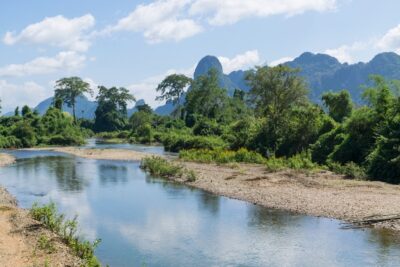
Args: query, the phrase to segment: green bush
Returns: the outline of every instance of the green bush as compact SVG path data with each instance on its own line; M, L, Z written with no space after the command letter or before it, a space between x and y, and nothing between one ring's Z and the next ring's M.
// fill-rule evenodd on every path
M200 149L184 150L180 151L179 156L181 159L191 161L206 163L220 163L220 164L236 162L249 163L256 163L260 164L265 163L266 159L256 152L252 151L248 151L247 149L243 148L236 151L232 151L220 149L213 150L207 149Z
M175 152L179 152L181 150L186 149L184 150L193 149L222 149L227 148L227 144L219 137L215 136L196 136L184 134L170 133L163 136L161 140L164 146L167 151Z
M183 168L180 166L176 165L165 159L161 157L157 156L153 156L151 157L147 157L142 160L141 163L140 167L151 174L151 175L163 177L163 178L178 177L182 176L183 172Z
M30 214L32 218L40 222L47 228L61 237L62 241L71 248L74 253L79 257L84 260L85 266L90 267L99 267L101 266L94 253L95 248L97 247L100 241L99 238L92 243L88 241L83 240L77 235L78 229L77 217L71 220L67 220L63 214L58 214L55 204L51 203L47 205L40 206L35 202L30 210ZM44 239L40 243L45 244Z
M359 179L363 180L367 178L366 170L362 167L353 162L349 162L343 165L339 163L335 162L329 162L328 165L329 170L330 170L335 173L340 174L352 179Z

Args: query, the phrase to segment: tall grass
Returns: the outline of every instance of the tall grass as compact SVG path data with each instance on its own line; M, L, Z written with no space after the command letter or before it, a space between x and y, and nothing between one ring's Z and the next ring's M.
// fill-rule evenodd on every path
M196 173L192 170L188 170L183 167L165 159L159 156L153 156L151 157L147 157L142 159L140 167L152 175L164 178L176 178L185 177L188 182L194 182L196 179Z
M56 213L58 212L54 203L51 203L47 205L40 206L35 202L30 210L30 214L32 218L40 222L47 228L61 237L62 241L69 247L71 248L74 253L84 261L86 267L100 267L101 265L98 260L94 254L95 249L98 245L100 241L99 239L95 240L93 243L82 239L77 234L78 230L78 226L77 217L75 217L71 220L65 218L65 215Z

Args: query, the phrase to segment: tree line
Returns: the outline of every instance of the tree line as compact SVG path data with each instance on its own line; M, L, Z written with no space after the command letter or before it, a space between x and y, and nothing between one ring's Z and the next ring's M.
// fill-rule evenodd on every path
M108 87L100 86L94 120L77 119L75 113L76 98L84 94L92 94L89 84L76 77L64 78L56 82L54 105L41 117L36 113L24 107L22 116L2 117L0 121L0 146L25 146L41 144L79 144L85 136L95 133L104 138L122 138L131 142L148 143L162 143L166 149L177 152L198 149L213 151L241 151L241 156L244 149L266 158L283 158L300 157L313 163L339 171L346 168L356 170L360 176L395 183L400 183L400 114L399 81L387 81L379 76L371 76L371 86L364 88L364 106L355 106L347 90L322 94L321 105L311 102L308 97L309 90L305 81L299 75L299 71L283 65L273 67L258 67L247 72L246 79L250 88L249 93L236 89L233 95L228 95L227 91L219 86L217 70L211 69L207 74L194 79L178 74L168 75L156 88L158 93L157 100L163 100L175 106L170 116L159 116L146 104L137 107L137 111L128 119L127 106L136 99L126 88ZM61 110L63 102L73 109L72 117ZM65 142L66 136L77 137L78 142Z

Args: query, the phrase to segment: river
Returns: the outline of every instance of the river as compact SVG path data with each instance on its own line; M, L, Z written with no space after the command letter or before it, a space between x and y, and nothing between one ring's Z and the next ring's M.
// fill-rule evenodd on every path
M53 200L61 212L71 217L77 215L82 230L81 234L91 240L98 238L103 239L96 253L102 263L115 266L289 266L400 266L400 241L391 232L369 229L343 229L343 224L336 220L291 214L286 212L272 210L248 203L213 195L206 192L147 175L139 167L139 162L129 162L85 159L60 153L43 151L11 151L18 161L14 164L0 169L0 184L6 187L18 200L21 207L30 208L34 202L47 203ZM159 153L164 153L162 149L150 148Z

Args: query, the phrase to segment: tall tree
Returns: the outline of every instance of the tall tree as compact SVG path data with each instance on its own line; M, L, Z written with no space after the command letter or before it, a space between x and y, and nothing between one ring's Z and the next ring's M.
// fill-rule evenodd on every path
M74 122L76 122L76 109L75 111L76 101L77 97L84 95L85 93L94 94L89 84L78 77L70 77L61 79L56 82L55 91L55 98L62 99L64 103L67 103L68 107L72 107L73 113Z
M206 75L200 76L196 78L192 84L191 90L189 90L186 96L185 109L187 117L197 116L199 115L209 119L213 119L220 120L226 115L225 112L228 106L228 96L226 90L220 87L218 81L218 74L215 69L211 69Z
M351 115L353 109L353 105L350 94L347 90L343 90L337 93L329 92L322 95L322 99L324 103L324 104L328 110L329 116L331 116L335 121L339 122L343 122L343 120Z
M156 91L162 95L156 97L156 100L163 101L163 100L170 101L175 107L173 114L181 115L181 103L182 97L185 93L185 89L191 85L193 81L192 79L181 74L173 74L168 76L157 86Z
M266 138L270 141L266 146L275 152L279 144L282 134L289 119L289 116L293 107L305 102L307 93L307 89L304 80L298 76L299 70L288 67L289 66L280 65L272 68L268 67L258 67L254 70L248 73L246 79L251 88L249 94L249 102L255 109L257 115L266 118L266 124L261 137L262 140Z
M95 112L96 117L95 120L95 126L96 131L110 131L119 130L126 126L127 119L127 106L129 102L136 101L134 96L125 88L121 87L122 88L111 87L113 88L107 88L103 86L99 86L99 95L97 96L98 106Z

